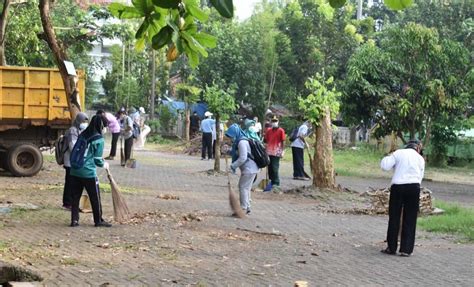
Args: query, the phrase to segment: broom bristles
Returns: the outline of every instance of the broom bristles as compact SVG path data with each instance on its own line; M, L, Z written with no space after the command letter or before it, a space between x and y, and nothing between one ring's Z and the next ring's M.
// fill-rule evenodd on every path
M229 203L234 215L239 218L244 218L245 216L244 212L243 211L240 206L240 204L237 198L232 191L230 176L228 168L228 163L227 156L225 153L224 155L226 166L226 171L228 179L229 202Z
M119 188L112 176L109 170L107 170L108 176L110 182L112 193L112 197L114 212L114 220L120 223L125 221L129 219L130 217L130 213L128 207L124 198L121 194L119 190Z
M246 216L241 208L237 198L236 198L229 185L229 202L232 210L235 215L239 218L243 218Z

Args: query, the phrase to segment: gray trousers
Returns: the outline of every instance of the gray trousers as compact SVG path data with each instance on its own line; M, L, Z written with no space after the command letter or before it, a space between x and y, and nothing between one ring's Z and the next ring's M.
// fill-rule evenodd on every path
M245 210L250 209L250 195L253 182L257 174L256 173L254 174L241 174L238 186L239 184L240 202L241 208Z

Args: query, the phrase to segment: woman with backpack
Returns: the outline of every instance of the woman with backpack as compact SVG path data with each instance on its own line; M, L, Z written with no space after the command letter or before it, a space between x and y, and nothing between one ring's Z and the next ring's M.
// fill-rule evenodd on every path
M249 142L245 134L238 124L232 124L224 134L231 139L233 144L231 152L232 156L232 160L231 169L234 174L236 169L240 167L241 175L239 181L240 207L249 215L251 213L250 204L250 195L252 184L259 170L257 164L248 156L251 154L251 150Z
M67 147L64 153L63 165L66 172L65 177L65 181L63 193L63 208L71 210L72 202L72 188L70 183L71 179L70 173L71 167L70 156L74 146L80 133L86 129L88 125L88 118L85 113L79 112L76 116L71 127L67 130L64 137L66 141Z
M102 117L96 115L92 118L88 127L80 136L74 148L71 158L71 178L72 194L71 227L79 226L79 200L85 187L90 200L92 208L94 222L96 227L111 227L111 223L105 222L102 218L102 211L99 184L97 176L96 168L101 167L108 169L109 165L102 157L104 146L104 139L102 135L104 127L104 121ZM84 150L78 149L79 144L85 146ZM79 152L80 156L75 155Z

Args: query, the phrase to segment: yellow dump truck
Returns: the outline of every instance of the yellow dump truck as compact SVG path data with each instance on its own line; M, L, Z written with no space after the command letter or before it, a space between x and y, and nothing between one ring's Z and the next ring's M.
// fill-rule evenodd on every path
M41 170L43 164L42 149L52 147L60 134L70 127L71 123L70 112L68 107L67 96L65 92L61 76L58 69L19 67L8 67L0 66L0 168L8 170L15 176L33 176ZM78 87L81 101L84 107L84 79L80 74Z

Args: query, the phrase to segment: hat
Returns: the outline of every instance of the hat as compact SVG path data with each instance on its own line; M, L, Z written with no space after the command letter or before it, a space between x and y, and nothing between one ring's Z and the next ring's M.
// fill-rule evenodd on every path
M271 120L271 122L278 122L279 121L277 117L278 116L273 116Z
M206 111L204 115L205 117L209 117L213 115L211 112L207 111Z
M136 109L133 107L132 106L129 110L129 114L131 114L136 113Z
M145 109L142 107L140 107L139 110L140 113L145 113Z

